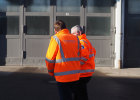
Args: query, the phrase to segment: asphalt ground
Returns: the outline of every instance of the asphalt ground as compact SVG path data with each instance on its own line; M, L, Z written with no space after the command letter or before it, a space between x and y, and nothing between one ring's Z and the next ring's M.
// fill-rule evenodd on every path
M54 78L49 76L47 72L47 69L43 67L29 67L9 66L0 66L0 100L59 100L59 97L57 88L56 83ZM95 72L91 80L88 84L88 90L89 100L140 100L140 68L119 69L116 69L108 67L98 67Z

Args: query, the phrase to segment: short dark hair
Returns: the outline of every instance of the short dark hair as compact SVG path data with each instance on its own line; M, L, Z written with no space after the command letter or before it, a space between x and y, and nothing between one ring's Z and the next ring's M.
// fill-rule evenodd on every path
M66 29L66 27L65 23L61 20L57 20L54 25L54 29L57 31L59 31L63 29Z

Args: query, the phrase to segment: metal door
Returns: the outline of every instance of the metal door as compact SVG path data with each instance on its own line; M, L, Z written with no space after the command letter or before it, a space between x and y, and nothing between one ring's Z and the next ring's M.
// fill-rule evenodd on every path
M49 42L51 34L49 33L53 33L53 8L52 6L53 2L50 2L53 0L40 0L42 1L36 0L24 0L23 13L23 27L22 43L23 59L22 64L25 65L29 65L34 66L32 65L38 66L45 65L45 56L46 52Z
M97 52L96 57L96 66L114 66L114 57L115 59L114 50L114 36L115 32L114 19L114 10L115 0L84 0L86 1L85 6L85 25L86 33L88 38L91 42L95 48Z
M8 16L8 20L3 21L3 20L0 20L3 23L7 23L5 24L1 24L0 22L0 31L3 31L1 27L5 27L2 25L9 25L9 29L7 33L1 33L7 35L0 35L0 43L4 42L0 53L0 59L4 59L3 61L9 62L10 66L12 63L16 65L29 65L33 66L33 65L37 66L44 65L45 63L45 54L49 43L50 37L54 33L53 30L53 25L57 18L65 21L68 29L70 30L72 26L77 25L77 24L83 26L87 35L88 39L92 42L97 51L96 60L96 66L113 66L114 58L114 5L114 1L116 0L40 0L0 0L0 10L4 8L7 9L3 12L2 12L0 16ZM3 19L3 17L0 17L0 19ZM9 7L7 8L4 7ZM11 24L8 23L13 23Z
M18 0L0 0L0 65L20 65L21 63L21 58L22 60L21 53L21 49L20 45L21 41L20 37L21 33L20 29L21 21L21 9L20 4L22 3Z
M140 1L138 0L126 0L126 11L125 16L126 14L125 19L126 17L125 26L125 35L124 42L125 40L124 44L125 42L124 47L124 67L140 67L140 52L139 54L140 48L140 43L139 45L140 41L140 10L139 5L140 7Z

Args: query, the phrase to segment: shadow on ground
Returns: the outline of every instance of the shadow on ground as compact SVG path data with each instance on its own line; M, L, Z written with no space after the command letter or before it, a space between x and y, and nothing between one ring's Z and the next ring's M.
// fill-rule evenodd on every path
M51 77L46 73L37 73L38 70L36 69L28 68L22 69L12 74L9 72L0 72L0 100L59 100L58 92L57 90L56 83L53 83L54 79ZM106 76L106 75L98 71L96 71L96 72L91 80L88 85L89 99L92 100L136 100L140 98L139 95L140 88L139 83L140 85L140 79L138 78L123 78Z

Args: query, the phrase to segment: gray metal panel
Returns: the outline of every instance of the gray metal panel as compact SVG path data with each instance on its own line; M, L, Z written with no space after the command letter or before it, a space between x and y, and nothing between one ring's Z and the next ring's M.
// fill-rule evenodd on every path
M49 44L49 39L34 38L28 38L30 39L26 39L26 52L27 56L26 54L27 59L29 57L43 57L45 60L45 56L47 48Z
M10 36L4 36L0 36L0 46L1 44L0 53L0 65L20 65L21 60L20 57L20 48L19 50L20 46L20 39L18 38L11 37L11 39ZM17 37L19 36L14 36ZM10 38L6 38L8 37L9 37Z
M20 57L20 48L19 50L20 46L20 40L18 39L12 38L14 39L10 38L12 39L8 39L3 36L4 37L0 37L1 48L0 57L0 58L7 57Z
M45 66L45 58L41 57L42 58L36 57L31 57L29 58L23 59L23 65L26 66Z
M6 64L5 62L5 65L11 65L9 66L13 65L17 66L20 65L21 61L21 58L19 57L7 57L5 60Z
M95 56L96 59L95 60L96 66L113 66L113 61L111 51L112 53L111 49L112 51L111 40L101 39L92 39L94 40L89 39L93 46L94 48L95 46L96 52L96 58Z
M64 12L66 13L56 13L56 16L80 16L80 13L68 12Z
M26 47L26 57L27 58L23 59L23 65L28 66L26 65L31 66L45 66L45 59L46 53L50 40L51 39L46 38L41 37L43 36L39 36L38 38L34 36L33 37L31 36L27 36L29 37L25 39L25 45L26 43L25 49Z
M114 64L112 59L110 58L111 59L107 58L106 59L100 58L95 58L95 66L98 67L112 67Z
M110 58L111 56L111 52L110 54L111 50L111 45L110 47L111 41L109 40L90 40L92 44L96 49L97 52L96 55L97 58Z
M20 57L20 48L19 50L20 46L20 39L7 39L7 57Z
M88 13L87 16L92 16L96 17L100 16L98 17L102 16L107 17L111 16L111 13L93 13L95 14L92 13Z
M24 12L25 16L38 16L36 15L41 16L49 16L51 14L46 12L45 13L43 12L25 12L25 14Z

